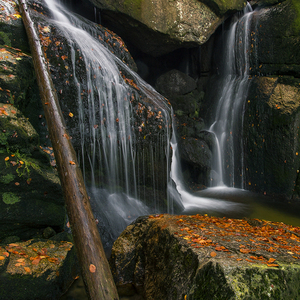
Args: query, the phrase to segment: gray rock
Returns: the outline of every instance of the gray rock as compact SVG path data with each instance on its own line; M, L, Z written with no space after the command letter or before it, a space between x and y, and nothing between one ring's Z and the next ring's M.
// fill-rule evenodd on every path
M194 79L180 71L174 69L170 71L169 71L158 78L155 85L156 90L162 94L168 97L168 96L177 95L183 95L188 93L192 91L196 88L196 82Z

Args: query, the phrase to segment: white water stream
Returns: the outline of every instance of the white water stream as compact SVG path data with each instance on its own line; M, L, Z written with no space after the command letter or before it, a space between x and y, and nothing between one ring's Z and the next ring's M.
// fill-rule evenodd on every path
M229 28L224 37L223 54L222 58L223 66L221 70L221 80L217 82L221 86L218 98L219 100L215 112L214 121L208 130L214 134L216 139L216 150L214 154L212 169L212 186L225 186L243 188L243 145L242 134L244 107L250 82L249 77L250 63L249 65L250 43L250 24L253 12L249 2L242 15L238 14L233 18Z

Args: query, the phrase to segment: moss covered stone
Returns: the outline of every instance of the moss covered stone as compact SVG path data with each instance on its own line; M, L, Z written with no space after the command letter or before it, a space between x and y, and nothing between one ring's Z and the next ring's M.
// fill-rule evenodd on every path
M142 217L130 225L126 229L116 241L112 249L111 264L113 275L120 292L124 286L134 288L146 299L176 299L203 300L212 299L219 300L228 299L232 300L247 299L298 299L300 286L299 237L300 228L278 223L256 220L239 220L211 217L206 215L184 216L156 215L147 217Z
M6 192L8 193L3 193L2 195L2 199L5 204L10 205L14 204L20 201L19 197L15 195L15 194L11 192Z
M30 123L17 108L9 104L0 104L0 195L1 199L0 204L0 240L8 236L14 235L24 239L30 238L41 233L43 229L49 226L53 227L57 231L61 231L64 225L66 213L59 179L55 171L50 165L49 157L42 150L39 145L39 137L36 131Z
M13 300L39 299L52 300L57 300L67 290L78 274L78 265L74 247L72 243L68 242L61 242L41 240L30 240L25 242L16 242L8 244L0 244L0 299Z

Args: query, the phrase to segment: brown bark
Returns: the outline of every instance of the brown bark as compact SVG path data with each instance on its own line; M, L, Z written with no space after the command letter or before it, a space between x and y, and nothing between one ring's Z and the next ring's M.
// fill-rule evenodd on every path
M71 226L74 242L87 292L90 299L95 300L105 299L109 300L114 299L119 299L110 269L103 248L99 233L93 215L80 168L79 168L74 149L69 139L65 124L58 101L57 97L36 30L28 12L28 8L25 0L19 0L20 9L30 44L35 70L46 119L48 125L50 137L55 155L68 213L69 221Z

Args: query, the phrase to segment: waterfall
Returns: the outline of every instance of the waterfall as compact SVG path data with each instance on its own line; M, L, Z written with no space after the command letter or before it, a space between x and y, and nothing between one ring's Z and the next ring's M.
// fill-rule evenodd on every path
M98 38L97 32L85 21L71 13L60 4L53 0L47 0L47 5L51 12L53 19L48 21L53 23L67 41L70 48L72 67L71 77L75 84L75 88L73 92L77 102L79 120L76 127L80 137L80 150L78 156L83 172L95 216L98 220L100 230L104 235L108 232L110 236L104 238L104 245L116 239L123 229L137 217L143 215L160 212L159 198L155 189L169 180L170 171L169 167L170 146L171 110L167 100L156 92L151 86L147 84L123 62L102 45ZM156 128L160 126L162 134L157 134L157 140L148 144L143 148L137 149L137 138L134 128L138 128L141 133L146 125L146 121L139 124L133 124L133 115L144 111L148 114L147 118L155 118ZM135 113L131 104L134 91L129 92L128 82L137 82L137 89L141 91L154 103L156 112L151 110L150 101L148 107L140 105ZM146 181L152 185L152 203L144 203L138 198L150 192L146 190L140 192L138 185L145 186ZM158 182L157 172L154 168L160 161L164 159L166 167L162 182ZM172 198L167 194L168 212L173 212ZM119 70L120 65L132 79L126 81ZM87 70L78 69L78 59L83 60ZM165 128L161 128L159 120L164 120ZM146 134L142 139L146 139L151 132ZM150 162L146 167L145 158ZM87 99L82 97L87 94Z
M249 61L250 47L250 24L253 12L249 2L242 13L238 13L232 20L229 29L223 36L224 39L222 61L223 65L220 71L221 79L217 82L220 87L220 91L217 97L219 99L215 110L213 123L208 130L215 135L216 145L212 167L212 186L225 186L243 188L243 142L242 138L243 116L244 105L246 100L250 79L249 73L250 67Z

